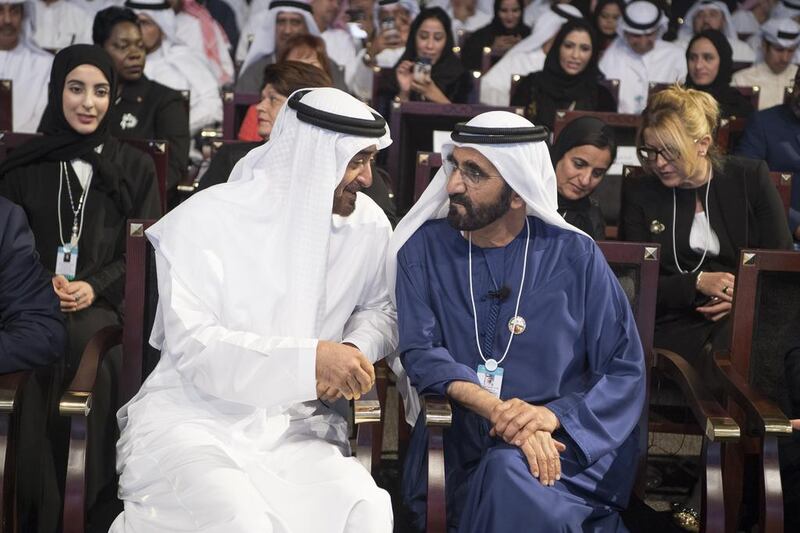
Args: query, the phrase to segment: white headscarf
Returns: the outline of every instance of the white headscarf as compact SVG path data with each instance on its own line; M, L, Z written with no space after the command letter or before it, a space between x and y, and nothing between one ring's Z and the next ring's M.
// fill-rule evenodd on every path
M546 142L531 142L512 144L474 144L454 141L443 145L442 154L443 159L449 156L455 147L468 147L476 149L492 162L508 184L527 204L527 213L537 217L549 224L585 235L582 231L567 223L558 213L556 177ZM386 274L390 297L396 303L395 293L398 251L427 220L446 218L449 208L449 196L446 189L448 177L441 167L420 198L397 226L388 246L386 262ZM397 378L398 389L404 401L407 422L413 426L420 411L419 397L411 385L398 356L390 356L388 361ZM534 125L523 117L507 111L490 111L472 118L467 125L485 128L530 128Z
M127 0L123 6L134 11L137 15L142 14L146 15L152 19L155 24L159 27L163 35L164 40L171 44L175 44L180 42L177 36L177 28L176 15L170 4L165 0Z
M713 9L722 13L724 20L724 24L721 32L730 40L738 40L738 36L733 22L731 14L727 6L724 2L717 0L701 0L693 5L686 14L683 22L678 31L678 40L689 40L695 33L693 27L693 21L698 12L705 9Z
M781 0L774 8L771 16L775 18L782 18L780 17L791 18L800 16L800 0Z
M257 19L253 21L252 27L254 31L254 38L239 72L245 72L249 66L261 59L275 53L275 44L276 22L278 14L284 12L297 13L303 16L309 34L319 36L320 32L312 14L310 3L305 0L273 0L268 10L256 15Z
M379 13L381 8L389 8L395 6L405 9L409 14L410 20L413 21L419 13L420 11L419 3L413 0L383 0L381 1L375 1L373 8L373 23L376 28L380 29L380 24Z
M365 137L334 132L302 121L296 111L284 104L268 142L248 153L234 168L230 181L200 192L165 216L146 232L158 252L169 262L172 272L215 312L233 308L251 323L253 332L261 335L318 338L325 306L326 277L330 234L339 215L332 215L333 194L350 160L359 152L375 144L380 150L392 143L387 129L381 138ZM374 111L350 95L333 88L318 88L306 93L299 101L314 108L344 117L372 120ZM155 331L151 340L157 347L163 340L163 331ZM371 201L360 194L358 202Z
M761 28L761 35L763 39L773 44L786 48L796 47L800 42L800 25L790 18L784 18L772 17L763 24Z
M557 35L561 28L569 19L565 14L578 19L583 18L582 14L578 8L569 4L556 4L542 14L536 22L531 34L509 50L508 54L524 53L531 52L540 49L548 41Z
M668 25L668 19L658 6L649 0L636 0L626 5L620 18L617 27L617 34L624 38L625 32L637 35L642 35L657 31L659 39L666 32ZM646 25L646 28L638 27L641 25Z

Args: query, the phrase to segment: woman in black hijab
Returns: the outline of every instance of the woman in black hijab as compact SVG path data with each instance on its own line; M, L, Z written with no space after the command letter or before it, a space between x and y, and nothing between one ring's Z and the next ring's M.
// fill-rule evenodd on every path
M594 29L598 38L598 46L600 51L607 49L617 36L616 30L618 21L625 7L625 2L622 0L599 0L592 15L592 20Z
M572 121L564 127L551 149L551 159L556 174L558 194L558 211L567 222L580 229L596 240L605 239L605 223L599 204L590 195L601 182L616 156L616 142L612 128L602 121L593 117L581 117Z
M486 46L491 48L493 56L497 58L501 57L512 47L531 33L530 28L523 23L523 14L525 6L523 0L494 0L494 17L491 23L471 34L466 41L461 52L461 61L466 69L481 71L483 50Z
M525 116L536 124L553 128L556 110L616 111L616 102L608 89L597 83L603 77L598 68L598 54L597 41L593 30L587 22L579 19L566 22L557 35L545 61L544 70L527 75L522 81L511 99L511 106L525 106Z
M402 101L421 100L437 103L465 103L472 85L471 74L465 69L453 51L454 41L451 29L451 20L443 9L436 7L422 11L412 23L405 51L395 67L396 75L389 90ZM429 75L417 73L417 65L426 63L431 66Z
M53 285L67 319L70 342L66 364L68 377L75 368L86 343L95 332L106 325L120 324L119 309L123 298L125 230L128 218L156 218L160 214L157 184L152 160L145 154L112 138L109 133L109 118L117 83L112 60L102 48L91 45L75 45L61 50L54 59L49 85L48 103L40 126L42 134L14 150L0 167L0 193L24 208L35 236L40 260L53 276Z
M733 70L732 49L725 35L717 30L702 30L691 39L686 52L687 68L686 87L703 91L713 96L720 105L720 117L725 118L733 116L747 118L754 110L751 102L736 89L730 86Z

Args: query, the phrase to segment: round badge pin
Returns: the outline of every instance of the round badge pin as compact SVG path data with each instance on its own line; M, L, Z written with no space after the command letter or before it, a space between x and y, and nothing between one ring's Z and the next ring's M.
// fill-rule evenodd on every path
M508 328L511 333L515 335L518 335L524 332L526 328L526 322L524 318L520 316L514 316L509 320L508 324Z
M490 358L485 362L485 366L486 370L490 372L494 372L497 368L498 364L496 360L492 358Z

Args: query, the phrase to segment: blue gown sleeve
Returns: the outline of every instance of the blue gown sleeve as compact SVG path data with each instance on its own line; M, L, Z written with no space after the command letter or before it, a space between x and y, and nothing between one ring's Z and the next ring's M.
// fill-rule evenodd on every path
M50 276L41 264L34 243L34 237L27 224L23 209L4 201L0 205L0 373L31 369L48 364L63 355L66 339L64 317L59 307L59 301L53 289Z
M582 452L584 467L622 445L639 422L646 396L645 365L641 343L629 303L618 282L598 248L594 247L586 267L585 316L584 330L587 355L587 386L582 391L568 394L550 402L546 406L555 413L564 429L576 443Z
M420 394L435 394L444 395L448 384L453 381L466 381L479 385L476 370L457 362L443 344L441 329L429 302L427 282L424 264L409 259L405 246L398 254L398 261L396 285L396 295L400 341L399 348L402 362L412 384Z

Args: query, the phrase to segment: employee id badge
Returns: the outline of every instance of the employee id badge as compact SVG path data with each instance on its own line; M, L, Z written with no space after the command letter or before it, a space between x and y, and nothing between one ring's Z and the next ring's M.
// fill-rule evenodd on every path
M497 367L493 372L486 369L485 365L482 364L478 366L477 373L481 386L486 390L498 398L500 397L504 371L502 367Z
M58 275L63 275L66 279L70 281L74 280L76 273L76 269L78 257L78 247L69 247L59 246L58 249L55 273Z

